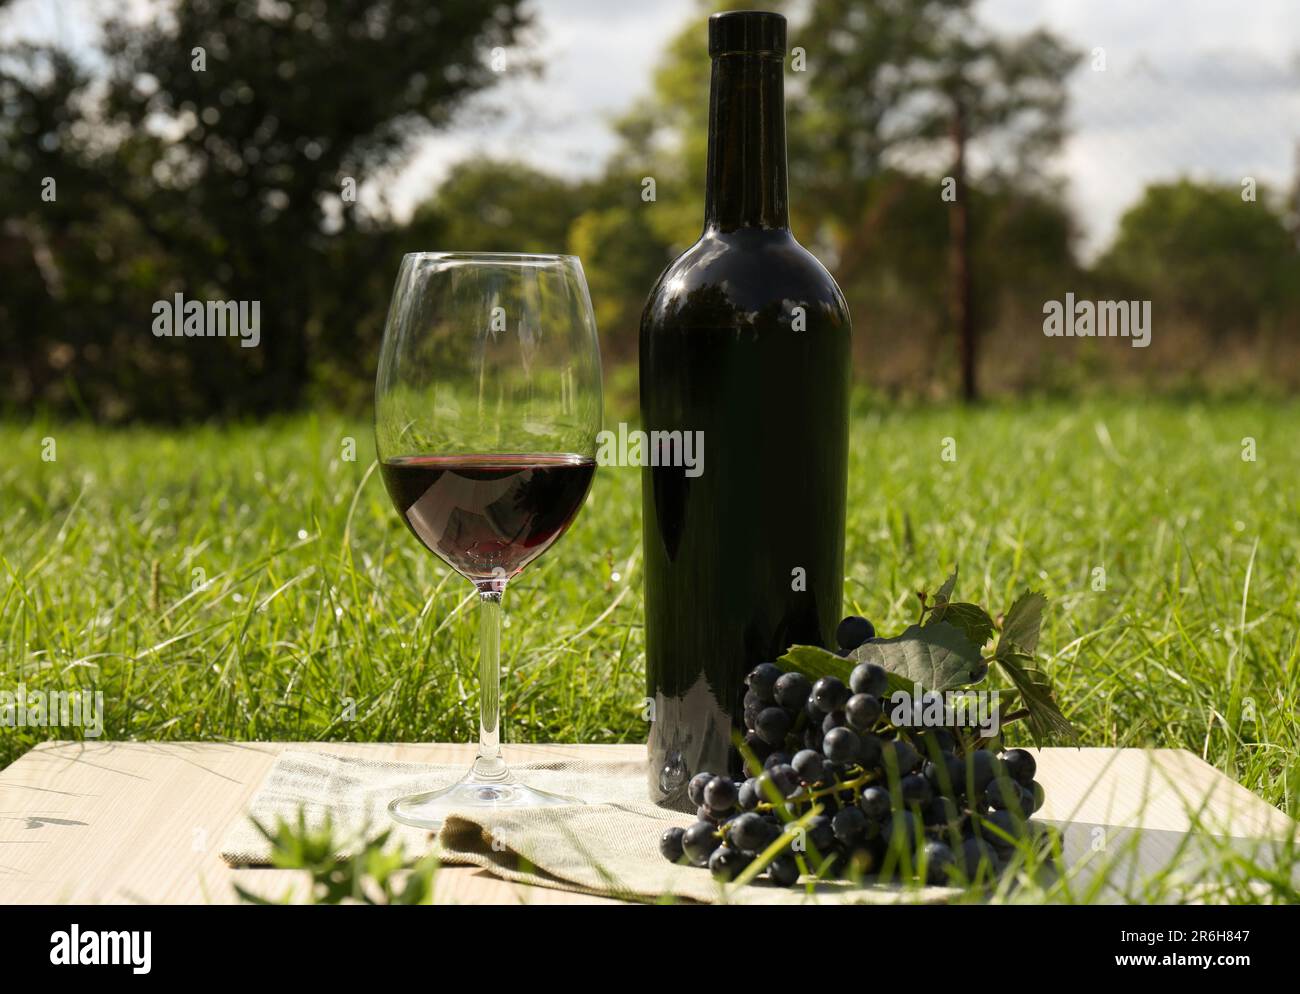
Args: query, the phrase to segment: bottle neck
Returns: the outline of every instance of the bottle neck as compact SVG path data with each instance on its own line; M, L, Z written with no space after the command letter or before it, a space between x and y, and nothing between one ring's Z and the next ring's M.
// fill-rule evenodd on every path
M714 57L712 65L705 217L705 228L726 231L742 227L789 228L783 79L784 59L772 54L725 54Z

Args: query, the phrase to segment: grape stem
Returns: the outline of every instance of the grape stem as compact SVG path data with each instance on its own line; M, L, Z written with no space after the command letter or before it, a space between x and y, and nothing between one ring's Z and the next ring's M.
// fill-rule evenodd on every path
M856 777L818 788L814 787L805 794L783 800L779 806L785 807L785 801L790 800L800 802L815 802L821 798L849 790L853 791L854 800L856 801L862 788L875 782L880 778L877 773L870 771L863 771ZM772 802L761 802L756 806L756 810L767 811L775 811L778 805Z

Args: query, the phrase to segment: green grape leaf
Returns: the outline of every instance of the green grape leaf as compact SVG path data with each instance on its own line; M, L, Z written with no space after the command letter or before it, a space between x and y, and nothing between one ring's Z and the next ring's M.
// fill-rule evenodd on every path
M1018 653L1031 657L1036 653L1042 620L1042 615L1047 599L1041 592L1027 591L1019 596L1006 613L995 655Z
M850 658L845 658L818 646L796 644L791 646L785 654L777 659L776 663L782 670L800 672L813 681L825 675L836 676L847 684L852 668L856 665L856 661Z
M955 587L958 575L958 570L955 566L952 574L948 577L935 594L932 601L936 604L946 603L951 600Z
M927 624L945 621L962 630L972 644L978 648L983 647L992 637L994 630L994 621L983 608L976 604L964 602L943 602L933 609L927 619Z
M823 675L837 676L845 685L849 684L852 670L858 663L858 659L842 657L821 647L795 644L787 652L776 660L776 664L786 671L796 671L802 673L814 682ZM888 688L886 696L898 690L912 691L913 685L910 680L887 669Z
M974 683L983 678L987 671L987 666L978 649L961 629L946 621L931 622L921 625L910 625L901 635L888 639L874 639L854 650L851 659L860 662L874 662L901 678L908 690L916 682L926 690L941 691Z
M1020 652L1010 651L1003 652L1000 645L994 659L1013 684L1026 712L1025 721L1036 745L1041 746L1057 738L1077 741L1077 732L1064 716L1055 700L1050 680L1045 673L1034 667L1032 657Z

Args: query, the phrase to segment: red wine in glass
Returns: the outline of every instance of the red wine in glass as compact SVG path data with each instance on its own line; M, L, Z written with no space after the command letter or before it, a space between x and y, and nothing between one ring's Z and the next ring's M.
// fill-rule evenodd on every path
M483 455L403 456L387 459L381 465L382 476L391 499L412 533L429 549L476 585L508 580L548 549L568 528L584 500L594 476L595 460L572 454L488 454Z

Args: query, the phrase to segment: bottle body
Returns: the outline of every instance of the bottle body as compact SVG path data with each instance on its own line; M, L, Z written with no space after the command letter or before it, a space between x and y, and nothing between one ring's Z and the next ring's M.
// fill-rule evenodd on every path
M662 275L643 314L640 342L642 418L645 432L698 431L703 437L703 460L696 477L677 466L647 466L643 472L647 692L655 707L649 738L649 777L652 800L669 805L679 801L689 778L699 771L727 772L733 730L740 728L745 674L760 662L777 658L791 643L828 644L841 612L847 453L850 327L844 300L830 275L784 230L740 229L729 233L709 232Z

